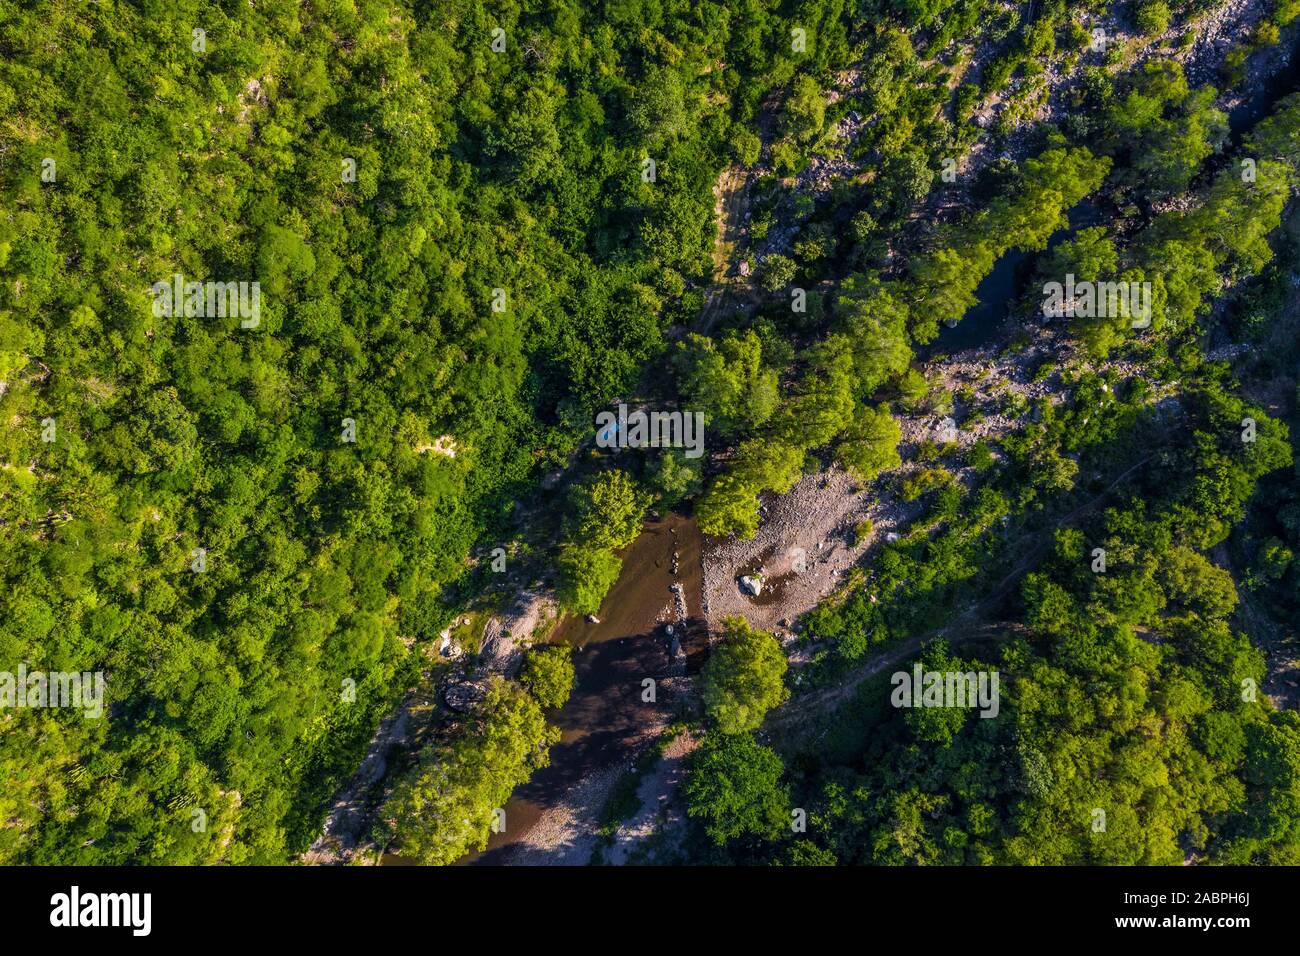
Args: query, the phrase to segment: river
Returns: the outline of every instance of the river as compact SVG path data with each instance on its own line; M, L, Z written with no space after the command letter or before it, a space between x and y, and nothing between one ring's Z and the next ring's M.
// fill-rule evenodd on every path
M1001 338L1012 306L1022 294L1038 260L1038 253L1013 248L1001 257L975 290L977 301L955 326L941 325L939 334L933 342L917 349L918 358L925 361L994 343ZM1085 199L1068 212L1068 228L1058 230L1048 241L1049 250L1081 229L1100 224L1103 220L1102 209Z
M585 782L632 758L647 732L671 719L666 703L642 703L642 682L647 676L656 680L698 670L707 652L707 630L702 613L701 535L692 519L674 514L648 523L625 553L621 575L603 603L598 624L570 615L551 639L575 648L575 687L567 704L549 717L562 731L562 740L552 748L550 765L534 774L528 783L516 789L505 808L506 830L492 836L486 848L458 862L469 865L500 865L512 862L546 811L562 805ZM935 341L916 351L924 361L1000 341L1011 307L1027 288L1038 254L1013 249L1002 256L976 289L977 302L954 327L942 327ZM1229 112L1230 149L1300 80L1300 57ZM682 583L689 616L683 646L686 660L675 663L670 657L666 625L676 617L671 584ZM1049 249L1084 228L1104 222L1103 210L1086 200L1068 212L1069 226L1050 237ZM678 558L678 574L672 572L674 550ZM387 857L385 863L401 863L400 858Z
M707 652L707 631L702 612L701 536L693 519L673 514L647 524L624 554L621 574L602 604L598 624L578 616L568 616L551 640L574 647L575 685L570 700L549 718L561 729L563 739L550 750L551 765L535 773L528 783L516 789L505 808L506 830L493 835L484 851L469 855L460 862L475 865L507 864L546 811L571 798L577 786L621 763L627 764L646 734L673 717L661 693L655 703L642 702L643 679L658 680L698 670ZM682 584L688 619L682 646L683 655L675 663L670 656L667 626L676 620L674 583ZM673 574L673 551L677 553L678 574Z

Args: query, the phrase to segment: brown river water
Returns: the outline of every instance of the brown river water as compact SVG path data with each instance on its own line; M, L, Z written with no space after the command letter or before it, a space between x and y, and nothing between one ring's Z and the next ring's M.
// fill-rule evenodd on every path
M572 614L558 628L551 642L574 646L575 686L569 701L550 718L562 730L562 740L551 748L551 765L535 773L529 782L516 790L505 807L507 830L493 836L484 851L466 856L460 863L475 865L499 865L508 862L513 846L524 839L546 809L557 805L589 776L630 761L647 730L673 716L660 693L658 703L642 702L642 682L646 677L659 679L697 671L707 653L707 631L702 612L701 536L693 519L673 514L647 524L625 553L621 574L603 603L596 625ZM688 617L681 658L673 662L666 627L671 622L680 637L673 583L682 584ZM674 550L678 557L678 574L672 574Z

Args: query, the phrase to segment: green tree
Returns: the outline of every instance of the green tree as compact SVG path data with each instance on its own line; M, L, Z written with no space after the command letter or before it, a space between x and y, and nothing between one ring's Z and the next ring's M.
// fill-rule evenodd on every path
M1066 274L1073 274L1076 281L1098 281L1114 276L1118 263L1118 254L1114 243L1105 227L1091 227L1080 230L1073 238L1063 241L1045 257L1039 271L1043 279L1064 283Z
M808 142L820 135L824 127L826 102L825 96L817 83L810 75L802 74L796 78L785 102L782 120L784 132L800 142Z
M704 458L688 458L684 449L671 448L663 449L658 457L647 468L646 482L658 494L659 507L671 508L683 500L695 497L701 490Z
M760 283L765 290L771 293L777 292L787 288L794 278L797 267L794 261L779 253L771 253L762 261L760 272Z
M416 767L398 782L381 811L395 850L428 865L450 865L466 852L486 846L496 808L505 804L514 788L527 780L532 771L549 763L548 747L559 740L559 730L547 726L539 703L517 686L498 678L489 687L485 701L471 719L467 731L430 746L421 756Z
M730 333L717 343L706 337L692 333L683 344L679 361L681 390L688 413L696 409L707 409L707 421L725 438L751 431L765 423L771 416L777 404L777 372L763 365L762 341L752 329L740 334Z
M1167 29L1171 21L1171 13L1167 4L1162 0L1146 0L1138 8L1136 16L1136 24L1142 34L1148 36L1161 34Z
M871 407L862 404L855 411L853 420L836 449L836 456L854 476L864 481L870 481L882 471L898 467L902 463L897 448L902 436L900 427L886 406Z
M612 550L624 548L630 544L639 532L647 502L646 497L637 487L630 475L619 469L610 469L599 473L595 478L575 486L571 496L570 538L586 548Z
M578 613L593 615L597 613L605 596L617 580L621 569L621 560L609 550L589 547L583 544L570 544L561 548L557 561L557 597L562 605Z
M838 291L836 314L852 346L858 394L866 397L883 383L907 370L912 358L907 331L908 309L875 275L855 275L847 278Z
M713 649L700 677L701 695L707 712L723 734L736 734L758 729L767 711L785 701L789 695L783 681L787 665L786 656L779 643L770 633L754 629L741 617L724 619L724 633Z
M718 846L746 834L767 838L776 837L789 823L789 796L780 781L784 767L776 753L758 744L749 733L711 736L688 758L688 775L683 788L689 816L702 821L706 832Z
M572 689L575 675L571 649L567 646L547 646L531 649L525 657L520 676L521 681L544 708L559 708L568 700Z
M736 162L745 167L753 167L760 159L761 141L757 134L741 126L737 126L733 130L731 137L731 145L732 155Z
M671 67L656 66L649 70L642 82L633 91L628 107L628 115L634 129L650 144L656 145L677 139L685 132L689 119L685 103L685 93L680 74Z

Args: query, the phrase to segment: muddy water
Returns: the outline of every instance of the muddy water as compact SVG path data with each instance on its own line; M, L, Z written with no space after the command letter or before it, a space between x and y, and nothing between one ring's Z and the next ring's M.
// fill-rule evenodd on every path
M736 578L748 575L762 575L762 587L759 595L747 598L752 605L760 607L774 605L784 600L784 588L786 583L798 577L798 573L792 569L773 574L768 572L769 566L780 561L783 549L775 547L769 549L759 557L748 562L740 568ZM782 564L790 564L787 558Z
M575 687L568 703L549 719L562 730L562 740L551 749L551 763L515 792L506 806L506 832L493 835L485 851L467 856L461 863L484 865L509 863L513 846L526 838L544 811L562 802L583 780L631 759L636 741L651 727L672 715L660 694L658 703L642 703L642 682L646 677L657 679L696 671L707 652L707 631L701 610L701 537L693 519L672 515L648 524L626 552L620 577L604 601L596 624L572 615L557 631L552 641L574 647ZM689 617L678 660L671 659L667 623L681 636L672 584L681 583ZM672 574L674 550L678 557L678 574Z

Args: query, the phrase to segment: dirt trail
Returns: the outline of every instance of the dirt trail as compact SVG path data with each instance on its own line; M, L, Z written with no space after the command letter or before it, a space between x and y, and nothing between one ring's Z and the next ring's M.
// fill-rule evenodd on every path
M916 654L928 643L941 637L955 644L985 634L970 625L998 607L1025 573L1040 564L1054 539L1044 532L1024 556L995 587L989 596L968 607L942 627L910 638L885 650L881 655L847 673L834 685L794 697L771 715L763 730L770 732L789 727L793 721L806 722L808 711L824 709L842 703L862 682L886 668ZM1053 531L1069 526L1107 498L1113 490L1155 457L1153 452L1125 470L1100 492L1058 520L1052 527Z
M744 217L748 207L745 194L750 178L749 173L734 163L722 173L715 187L715 215L717 219L717 235L713 254L715 283L725 283L732 266L732 255L743 231Z
M752 278L739 275L738 264L734 262L735 252L743 235L749 207L748 188L753 173L733 164L724 171L714 188L717 232L713 254L714 267L713 284L706 293L704 305L695 323L695 331L704 335L710 334L718 319L740 299L745 303L756 298Z
M747 234L751 203L751 186L767 168L761 160L756 166L746 167L734 162L723 171L713 189L715 200L714 210L717 232L713 253L713 271L712 284L706 292L703 306L692 330L707 336L720 318L732 310L753 311L761 302L761 294L757 286L757 262L750 261L749 276L741 275L737 252ZM763 104L755 121L760 142L760 157L767 156L776 137L779 94L773 94Z

